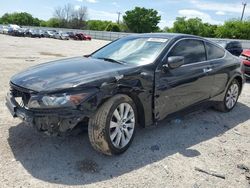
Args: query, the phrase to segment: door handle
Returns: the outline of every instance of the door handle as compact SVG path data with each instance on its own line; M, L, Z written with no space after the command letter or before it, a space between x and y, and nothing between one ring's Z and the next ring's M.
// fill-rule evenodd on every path
M214 69L210 68L204 68L203 71L204 73L208 73L212 71Z

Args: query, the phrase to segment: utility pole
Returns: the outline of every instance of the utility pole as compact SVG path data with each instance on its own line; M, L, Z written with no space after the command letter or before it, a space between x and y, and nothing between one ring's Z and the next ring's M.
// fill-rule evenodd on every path
M242 12L241 21L243 21L244 13L245 13L245 9L247 5L247 3L246 2L242 2L243 8Z
M120 16L122 13L121 12L117 12L118 16L118 20L117 22L119 25L120 21Z

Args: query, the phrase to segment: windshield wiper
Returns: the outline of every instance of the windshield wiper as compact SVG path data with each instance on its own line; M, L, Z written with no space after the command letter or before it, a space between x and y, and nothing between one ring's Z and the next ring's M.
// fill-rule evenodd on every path
M110 58L98 58L96 59L101 59L105 61L108 61L114 63L123 64L124 66L125 63L121 61L112 59Z

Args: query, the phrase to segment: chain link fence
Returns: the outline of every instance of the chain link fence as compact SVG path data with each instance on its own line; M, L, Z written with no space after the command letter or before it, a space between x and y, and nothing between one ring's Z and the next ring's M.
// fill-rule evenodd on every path
M41 27L27 26L23 26L23 28L28 28L46 30L54 30L66 32L71 32L69 31L76 32L82 32L86 34L91 36L94 39L105 40L112 41L117 39L123 37L133 34L133 33L115 32L103 31L85 30L74 29L58 28ZM250 49L250 40L229 39L214 38L206 38L208 39L215 42L223 42L236 41L240 41L244 49Z

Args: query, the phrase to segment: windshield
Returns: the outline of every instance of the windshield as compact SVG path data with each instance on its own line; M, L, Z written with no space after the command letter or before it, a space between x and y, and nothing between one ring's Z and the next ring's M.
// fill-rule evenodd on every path
M164 48L165 47L168 40L169 39L163 38L125 38L116 41L105 47L93 54L92 55L91 57L100 59L105 58L111 59L122 62L130 64L135 64L142 65L151 63L155 61L155 60Z

